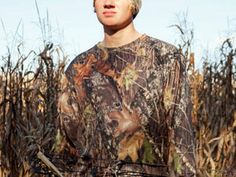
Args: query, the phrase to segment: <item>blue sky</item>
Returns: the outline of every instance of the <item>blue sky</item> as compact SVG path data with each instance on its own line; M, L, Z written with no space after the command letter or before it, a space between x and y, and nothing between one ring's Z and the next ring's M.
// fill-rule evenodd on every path
M236 39L236 0L230 0L163 0L143 0L143 5L141 10L135 21L136 28L141 32L177 45L178 34L176 29L169 26L178 23L178 17L182 18L183 14L187 14L189 26L194 28L194 44L193 48L197 57L197 63L201 63L201 57L206 54L206 50L210 51L211 55L214 55L214 49L219 46L221 41L227 36ZM46 22L47 10L51 27L51 35L47 36L55 43L60 43L63 47L71 60L78 54L91 47L103 38L103 30L97 19L92 7L92 0L39 0L37 1L42 19ZM0 55L4 54L6 45L13 46L19 41L24 40L25 50L32 49L39 51L42 47L42 41L37 12L34 0L0 0L0 17L4 25L0 24ZM19 29L17 34L14 33L19 25ZM13 42L14 36L16 36L17 41Z

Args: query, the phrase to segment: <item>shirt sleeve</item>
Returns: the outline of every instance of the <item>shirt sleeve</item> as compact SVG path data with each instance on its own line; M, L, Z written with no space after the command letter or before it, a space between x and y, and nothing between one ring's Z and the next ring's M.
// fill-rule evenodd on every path
M195 147L193 131L191 117L191 107L190 88L188 80L187 75L184 56L176 49L176 51L170 54L167 64L166 71L166 80L164 88L164 103L167 114L169 118L170 131L169 138L170 145L168 165L169 165L170 176L196 176L195 152Z
M75 90L72 85L68 80L68 78L64 74L61 79L61 83L62 85L61 90L59 94L58 103L59 121L60 129L62 133L66 138L69 142L71 146L75 148L79 145L77 141L78 128L80 123L79 105L76 98L76 94Z
M58 100L59 123L61 132L66 139L66 142L69 143L69 151L78 158L82 156L86 150L87 138L85 134L88 124L86 124L87 119L86 121L85 117L89 117L93 116L91 112L91 107L86 104L85 89L83 84L78 84L80 85L74 83L74 79L76 71L75 71L73 66L77 66L72 64L68 68L65 73L62 77L61 82L61 89Z

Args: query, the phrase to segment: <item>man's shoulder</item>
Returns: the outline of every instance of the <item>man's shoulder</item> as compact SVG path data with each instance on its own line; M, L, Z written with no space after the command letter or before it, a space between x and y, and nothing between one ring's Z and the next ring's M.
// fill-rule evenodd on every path
M149 42L147 43L151 44L151 45L155 52L156 59L158 59L155 61L161 64L167 64L171 66L177 62L180 65L184 67L185 65L186 60L181 51L178 47L168 42L152 37L149 36L148 39Z
M97 45L94 45L93 47L77 55L70 63L67 68L65 72L67 76L70 72L70 75L74 67L73 66L77 65L75 64L85 63L89 55L96 55L97 51Z
M156 50L160 52L160 54L164 54L176 52L178 51L178 49L175 45L168 42L154 37L148 36L148 40L150 45Z
M95 54L97 49L97 45L94 46L87 50L77 55L70 63L68 67L69 68L74 64L80 62L82 61L80 60L85 60L86 59L88 55Z

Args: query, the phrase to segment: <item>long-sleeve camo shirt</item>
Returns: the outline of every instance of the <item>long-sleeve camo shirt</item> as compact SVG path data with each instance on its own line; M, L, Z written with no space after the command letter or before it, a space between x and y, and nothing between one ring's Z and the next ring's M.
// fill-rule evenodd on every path
M76 151L77 164L72 167L75 176L187 176L195 176L194 138L192 129L191 118L191 109L189 87L186 72L184 58L176 47L147 35L143 35L131 43L115 48L104 48L100 42L92 48L76 57L71 63L66 71L66 78L64 84L67 83L59 99L60 117L62 128L70 144Z

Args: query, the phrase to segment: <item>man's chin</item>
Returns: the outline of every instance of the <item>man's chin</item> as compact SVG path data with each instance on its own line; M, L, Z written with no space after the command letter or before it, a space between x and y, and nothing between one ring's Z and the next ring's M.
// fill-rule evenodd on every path
M124 28L129 25L132 21L130 22L121 24L113 23L103 23L103 26L105 30L110 30L117 31Z

